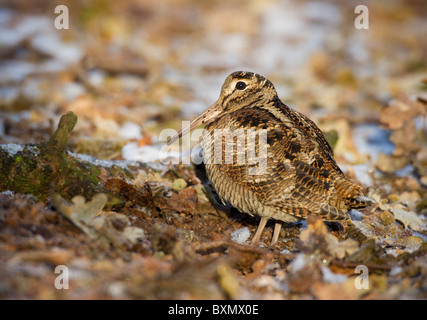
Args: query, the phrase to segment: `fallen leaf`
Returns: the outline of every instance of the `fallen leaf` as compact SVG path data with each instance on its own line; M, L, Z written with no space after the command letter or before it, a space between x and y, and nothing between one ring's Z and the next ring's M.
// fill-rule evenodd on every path
M398 98L391 100L380 112L380 119L381 123L387 125L388 129L394 130L399 129L403 127L409 123L407 122L412 122L412 119L423 114L424 109L421 103L414 101L410 99L405 95L401 94Z
M414 252L420 248L423 242L423 240L421 237L414 236L410 236L397 240L395 245L405 247L406 251L410 253Z
M346 256L350 255L357 251L359 249L359 245L357 241L354 240L350 238L340 242L331 241L328 246L328 247L332 255L333 256L338 259L342 259Z
M312 251L319 251L333 258L341 259L348 255L352 254L359 249L358 242L350 238L343 241L339 241L337 237L329 233L324 223L320 217L314 216L309 216L307 220L307 229L301 232L300 238L304 243L304 247Z
M380 152L377 159L376 164L375 162L375 167L379 170L386 173L393 173L401 169L402 169L409 164L411 160L410 157L404 156L397 156L385 154L381 152Z
M62 215L69 219L72 223L85 233L89 235L93 235L92 230L89 225L94 218L99 214L109 198L105 194L101 193L94 195L91 201L87 202L84 197L80 196L76 196L72 198L72 204L66 203L64 199L58 194L53 194L52 201L54 205Z
M400 221L405 227L406 228L410 228L415 231L422 231L424 228L424 224L422 219L413 212L411 211L406 211L402 209L398 209L396 208L391 210L396 220Z

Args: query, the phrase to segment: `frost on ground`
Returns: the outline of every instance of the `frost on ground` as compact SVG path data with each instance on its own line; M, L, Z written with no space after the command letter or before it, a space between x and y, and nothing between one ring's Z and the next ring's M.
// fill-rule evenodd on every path
M241 244L245 244L248 239L249 239L250 235L250 231L248 227L244 227L235 231L231 234L231 239L237 243Z

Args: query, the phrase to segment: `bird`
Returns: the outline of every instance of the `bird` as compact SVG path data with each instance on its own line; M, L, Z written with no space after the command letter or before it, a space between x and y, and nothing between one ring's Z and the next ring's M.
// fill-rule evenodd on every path
M273 219L275 223L270 247L276 247L282 225L304 220L310 215L318 216L325 221L351 221L348 212L353 209L363 208L373 204L372 200L365 196L362 187L347 178L335 161L333 150L322 132L315 123L306 116L290 107L281 101L272 82L257 73L245 71L237 71L230 74L223 83L218 100L169 140L168 146L180 139L182 135L204 124L201 144L207 176L219 197L224 204L228 203L240 211L250 215L260 217L259 225L251 241L252 244L260 244L260 238L268 220Z

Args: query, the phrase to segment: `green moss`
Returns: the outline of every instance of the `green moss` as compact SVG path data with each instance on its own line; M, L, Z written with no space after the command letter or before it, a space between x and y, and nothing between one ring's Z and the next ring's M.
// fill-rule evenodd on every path
M334 150L339 138L338 132L334 129L333 129L329 131L324 133L326 139L330 145L333 150Z

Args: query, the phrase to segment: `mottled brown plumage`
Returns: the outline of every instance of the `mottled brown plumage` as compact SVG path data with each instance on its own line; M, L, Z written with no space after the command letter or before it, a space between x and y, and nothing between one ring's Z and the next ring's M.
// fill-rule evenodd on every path
M252 242L258 242L263 229L269 218L276 219L272 243L273 246L277 242L282 221L286 223L304 219L310 214L319 216L325 221L349 219L347 213L350 209L364 207L370 204L371 200L363 196L362 188L346 178L334 160L333 152L320 129L310 119L281 102L272 83L260 75L249 72L233 72L224 82L219 99L208 109L190 124L190 130L206 122L202 143L206 172L219 197L241 211L251 215L261 216L260 224ZM255 149L254 157L259 156L255 162L248 160L251 149ZM250 130L258 134L255 139L248 139ZM267 146L262 145L262 131L266 136ZM181 137L181 131L170 143Z

